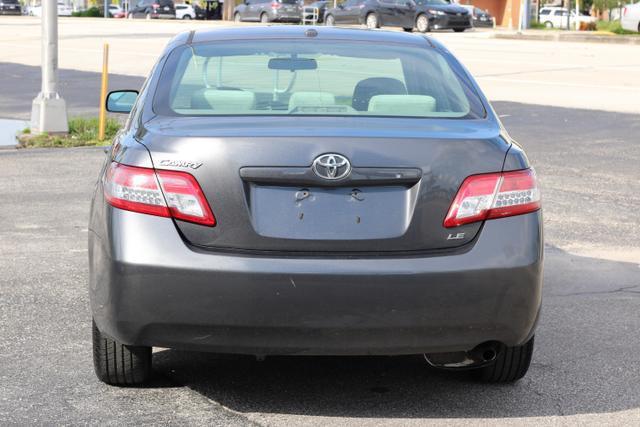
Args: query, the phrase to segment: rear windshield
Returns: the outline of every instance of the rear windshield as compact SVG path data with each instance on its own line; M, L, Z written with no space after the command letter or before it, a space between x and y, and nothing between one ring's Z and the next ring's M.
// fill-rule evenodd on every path
M485 112L481 102L467 79L457 74L444 57L436 49L393 44L382 45L365 42L302 40L274 40L227 41L179 47L171 53L163 69L154 99L153 109L157 114L171 116L256 115L396 116L401 117L475 118L484 117Z

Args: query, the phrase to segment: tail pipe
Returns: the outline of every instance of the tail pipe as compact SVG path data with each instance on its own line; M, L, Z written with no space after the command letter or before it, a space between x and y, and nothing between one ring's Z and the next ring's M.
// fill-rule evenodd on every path
M493 363L502 349L503 345L496 342L488 342L479 345L469 351L441 353L434 353L424 354L425 360L431 365L438 368L453 369L475 368Z

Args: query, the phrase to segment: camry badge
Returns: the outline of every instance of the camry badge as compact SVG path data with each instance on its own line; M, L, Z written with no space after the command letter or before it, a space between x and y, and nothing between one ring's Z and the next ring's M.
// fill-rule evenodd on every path
M172 160L166 159L160 161L160 165L163 166L179 167L184 168L198 169L204 163L198 162L187 161L181 160Z
M312 166L313 170L319 177L330 180L337 180L348 176L351 171L351 164L347 158L339 154L332 153L328 153L320 156L315 159Z

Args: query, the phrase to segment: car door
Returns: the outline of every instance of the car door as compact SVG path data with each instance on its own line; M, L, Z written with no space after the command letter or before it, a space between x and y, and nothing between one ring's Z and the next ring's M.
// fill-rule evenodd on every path
M567 25L567 18L568 14L566 10L556 10L554 11L553 12L553 18L552 22L554 27L557 28L565 28Z
M413 0L395 0L395 11L397 19L397 25L404 28L414 28L415 19L416 5Z
M347 14L346 10L353 1L354 0L348 0L344 3L339 5L333 10L334 20L337 23L346 23L347 21Z
M378 5L377 11L380 21L380 25L393 26L399 26L399 19L397 9L396 0L379 0Z

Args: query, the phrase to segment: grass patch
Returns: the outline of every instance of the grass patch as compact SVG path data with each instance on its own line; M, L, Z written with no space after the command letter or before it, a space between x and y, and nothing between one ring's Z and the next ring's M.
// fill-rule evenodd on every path
M623 29L621 25L620 21L597 21L596 26L597 31L609 32L620 35L634 35L638 36L640 33L635 32Z
M105 130L105 137L104 141L98 141L98 118L73 118L69 120L69 133L65 135L32 134L29 128L25 129L17 136L19 149L20 148L62 147L97 146L109 145L112 139L122 126L120 122L111 118L107 118Z

